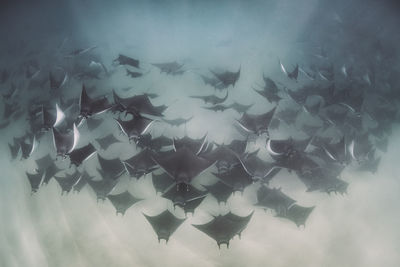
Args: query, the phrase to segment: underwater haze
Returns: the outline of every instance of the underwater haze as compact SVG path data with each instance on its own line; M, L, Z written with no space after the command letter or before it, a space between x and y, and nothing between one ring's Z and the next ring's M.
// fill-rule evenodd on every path
M400 267L400 176L400 112L400 82L399 45L400 5L397 1L349 0L253 0L212 1L78 0L62 1L40 0L7 0L0 3L0 152L0 267L92 267L160 266L225 267L260 266L355 267Z

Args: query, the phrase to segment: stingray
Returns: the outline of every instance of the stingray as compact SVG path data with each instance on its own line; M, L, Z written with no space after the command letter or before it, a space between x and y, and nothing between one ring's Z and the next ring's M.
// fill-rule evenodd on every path
M172 177L177 184L183 183L188 184L197 176L202 172L211 166L214 162L203 158L198 156L194 153L187 147L182 147L175 152L164 156L154 156L154 161L167 173Z
M51 72L49 72L49 76L50 90L53 91L60 89L67 81L68 79L68 74L66 73L64 73L64 77L58 81L55 75Z
M221 181L228 185L232 187L234 192L238 191L242 193L247 186L253 183L253 180L250 174L248 174L241 164L236 166L227 172L221 173L211 173L215 176Z
M301 111L301 109L295 109L287 108L276 113L276 117L283 121L289 125L295 124L296 120L299 115Z
M126 169L123 163L119 158L107 159L104 158L98 154L97 154L100 167L100 169L97 169L104 179L108 179L115 180L125 173Z
M175 151L179 150L181 148L185 147L187 148L197 155L203 151L203 149L205 149L207 141L207 134L202 137L203 138L197 139L193 139L187 136L182 137L184 138L177 139L173 138L173 146Z
M359 134L355 136L348 146L348 151L353 160L359 161L366 158L369 154L371 152L374 150L373 144L370 142L369 138L369 134L370 133L366 132L363 134Z
M117 122L121 130L124 134L128 136L129 140L134 140L141 136L142 135L147 131L154 121L154 120L141 116L137 116L130 119L132 120L125 121L118 119L116 119Z
M234 109L236 112L241 113L247 112L253 105L254 104L246 105L235 102L227 106L228 107Z
M186 219L180 219L174 216L170 211L166 210L165 211L159 214L154 216L150 216L145 214L143 214L152 227L155 232L156 232L158 239L159 243L163 238L167 243L170 237L185 220Z
M32 193L37 192L42 181L44 172L43 171L39 171L36 173L30 173L26 172L26 175L31 186L31 189Z
M228 185L221 181L217 181L217 183L210 185L203 185L212 196L216 199L219 204L221 203L225 203L226 204L228 199L232 194L234 190L232 187L233 186Z
M96 46L92 46L90 47L79 49L74 50L65 57L73 57L82 55L91 51L95 49L96 48L98 47Z
M117 95L115 91L113 91L114 105L113 110L122 112L124 111L135 116L140 116L138 115L144 114L156 116L163 116L163 112L166 110L167 106L164 105L160 106L154 106L151 102L148 94L136 95L131 97L123 98Z
M85 170L80 177L80 178L73 186L73 190L77 192L80 192L84 186L88 183L88 181L93 179L95 177L90 176Z
M189 122L189 121L193 119L193 116L187 118L186 119L184 118L179 118L168 120L170 119L164 119L162 120L172 126L178 127Z
M89 144L80 148L74 150L68 154L71 164L78 166L80 165L86 160L92 156L96 153L96 150L94 146L90 143Z
M118 58L117 58L113 61L117 63L120 65L128 65L136 68L140 68L139 65L140 61L133 58L120 54L119 54Z
M86 89L84 84L82 87L81 95L79 100L79 104L80 110L79 115L84 118L87 118L92 116L98 114L102 113L110 109L111 107L106 97L102 97L94 99L88 96Z
M325 116L321 117L326 120L327 120L328 123L335 126L339 126L343 125L348 115L347 114L347 110L343 109L326 109L325 112Z
M73 127L73 131L65 132L61 132L55 128L52 128L53 136L53 140L54 146L56 150L57 155L65 157L74 150L79 140L79 136L80 136L79 132L77 128L74 123Z
M378 169L381 159L380 157L376 157L375 155L375 151L373 148L367 155L365 159L359 162L359 165L357 169L360 171L365 171L375 174Z
M273 178L272 174L275 175L277 174L277 171L273 170L277 168L274 163L268 162L261 159L257 156L257 153L252 153L241 158L241 163L246 172L250 175L251 175L253 180L260 180L266 183L267 183Z
M267 142L267 149L271 155L281 155L289 153L294 150L301 151L299 152L304 152L308 147L311 143L313 139L311 136L310 138L302 139L296 139L290 138L286 139L274 140L269 139Z
M217 148L209 153L203 156L211 160L215 160L217 164L215 164L217 168L219 173L225 172L240 164L240 156L245 152L247 145L247 140L233 140L230 144L226 145L225 144L219 145L217 143Z
M139 72L131 71L127 69L126 70L127 75L126 73L126 75L132 78L137 78L143 76L143 73Z
M188 213L190 213L194 214L195 211L201 204L206 197L206 195L204 195L186 202L184 206L183 205L183 210L184 210L186 217Z
M86 124L89 131L93 131L101 125L103 121L103 119L99 118L99 119L91 117L86 119Z
M142 150L142 151L128 159L124 161L123 162L128 173L131 177L135 177L138 179L142 176L148 174L146 173L150 173L158 168L157 164L156 163L153 159L154 153L147 149Z
M265 98L271 103L277 103L282 99L279 95L279 90L276 84L273 80L268 77L265 77L263 74L263 79L265 84L263 88L261 90L253 89L255 91L259 94Z
M193 225L194 227L203 232L213 239L217 242L218 248L222 244L226 244L227 248L229 248L229 243L232 238L237 235L241 235L242 231L246 228L253 214L253 212L247 216L243 217L234 214L230 212L224 215L214 216L213 215L213 219L209 222L205 224L199 225Z
M172 185L175 184L173 179L166 173L164 172L158 175L152 173L152 178L153 186L156 191L156 193L160 192L163 193L168 188Z
M313 116L317 115L319 112L321 107L321 103L322 102L318 101L314 103L308 103L306 102L303 107L304 110L309 114Z
M183 73L182 66L183 68L184 64L180 64L175 61L171 62L159 63L154 63L150 65L152 65L158 68L159 68L161 73L172 74L172 75L181 74Z
M223 103L228 97L228 93L227 91L225 97L220 98L215 95L197 96L189 96L192 98L200 99L204 101L205 104L211 103L209 104L215 105Z
M297 63L296 65L292 71L290 72L288 72L284 66L281 62L282 61L279 61L280 67L283 73L289 78L297 81L299 70L299 66Z
M275 130L279 129L279 128L281 124L281 120L278 118L272 118L272 119L269 126L269 130Z
M57 103L56 105L56 109L52 110L44 106L41 107L40 119L41 127L45 131L49 130L54 127L58 126L62 123L65 118L65 114L60 108Z
M226 146L235 152L239 155L243 154L245 152L247 145L247 140L240 140L236 139L234 140L233 140L227 145Z
M36 165L38 170L44 170L54 163L54 159L49 155L51 154L46 154L46 155L40 158L35 160Z
M300 141L291 139L283 140L267 140L267 149L271 156L276 162L276 166L288 169L289 171L293 170L298 171L307 171L317 167L317 164L304 152L310 142L311 138L304 140Z
M344 135L337 143L331 144L324 144L323 148L328 157L332 160L336 162L338 162L342 164L345 164L349 162L349 158L348 149L345 139Z
M81 176L81 172L80 174L77 170L74 173L70 174L66 174L65 177L60 177L56 176L54 177L60 186L62 190L62 195L65 191L65 193L69 193L72 189L75 184L77 183Z
M330 82L334 80L335 75L333 63L332 62L329 66L320 68L318 71L318 73L320 77L322 80Z
M100 78L99 73L96 73L92 71L84 71L77 74L76 74L75 78L76 78L82 81L85 80L94 80L92 79L100 80Z
M309 95L307 91L303 90L300 89L295 91L287 89L286 92L291 99L296 103L301 106L304 106L306 103L307 99Z
M113 134L109 134L101 138L97 138L95 139L98 144L100 145L101 149L106 150L112 145L112 144L120 142L119 140L115 138Z
M263 208L266 209L268 208L274 210L276 214L284 214L288 211L289 207L293 205L296 201L284 194L281 190L282 189L271 188L263 185L258 189L257 194L257 202L255 205Z
M312 211L313 211L314 207L303 207L296 204L295 204L288 208L286 212L281 214L277 214L277 217L279 217L287 219L294 222L298 227L303 226L301 225L305 226L305 223L309 216Z
M48 183L57 173L61 171L61 169L60 169L56 166L54 162L51 162L46 168L40 169L38 170L44 170L44 173L43 184L48 184Z
M274 115L276 108L276 106L269 111L265 113L257 115L250 114L246 113L243 114L241 118L237 121L240 127L246 131L246 132L258 135L260 135L264 133L268 133L268 128L271 121Z
M143 149L146 148L156 151L158 151L167 146L171 146L173 142L172 141L172 140L167 137L163 135L154 138L148 133L139 136L135 139L135 143L138 147Z
M222 112L228 109L230 109L230 106L227 106L222 104L218 104L210 107L203 107L201 108L211 110L215 112L221 111Z
M211 73L213 73L215 77L219 79L224 86L227 87L231 85L234 87L236 83L240 77L240 73L241 69L240 67L239 70L236 72L227 71L218 73L219 72L211 71Z
M35 136L32 136L27 139L29 139L27 143L26 140L25 140L19 143L22 154L22 158L25 159L29 158L36 149L38 145L38 143Z
M110 201L116 210L116 214L121 213L121 215L124 215L129 208L133 205L141 200L142 199L135 198L132 194L127 191L122 192L122 193L114 195L108 195L107 197Z
M347 192L348 183L342 180L337 178L339 171L333 171L335 172L330 171L326 168L321 167L319 168L313 168L308 170L304 172L296 172L300 180L304 183L307 188L307 192L319 191L328 193L329 194L332 192L339 193L343 194Z
M214 87L214 89L222 90L226 88L226 87L218 78L214 77L209 77L202 75L200 75L202 79L205 84L205 85L209 85L213 87Z
M218 173L222 173L232 169L234 167L240 164L239 155L228 146L224 145L220 145L214 150L207 154L203 155L202 156L210 160L212 160L216 161L215 165L216 165L218 172Z
M304 123L301 127L301 130L309 136L313 136L317 135L319 131L321 128L321 126L305 124Z
M97 180L89 180L87 181L90 186L96 194L98 200L105 200L108 194L113 190L117 183L117 180L107 179L102 179L102 180L95 181Z
M174 184L170 186L162 196L164 198L168 199L172 201L174 207L178 206L182 208L186 208L185 207L188 203L197 199L204 199L207 193L203 191L201 191L189 184L184 184L180 183L182 184Z

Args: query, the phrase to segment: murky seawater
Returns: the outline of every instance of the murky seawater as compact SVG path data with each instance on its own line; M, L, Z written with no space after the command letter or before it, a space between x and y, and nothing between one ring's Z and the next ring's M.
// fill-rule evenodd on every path
M139 266L344 266L399 266L400 239L398 205L400 199L399 134L400 67L398 57L400 7L396 1L267 0L263 1L108 1L82 0L60 1L5 1L0 6L0 54L1 126L0 159L2 170L0 181L0 267ZM216 164L195 176L191 184L206 196L194 213L186 217L182 208L176 207L153 188L151 173L133 179L126 173L115 179L109 195L117 195L126 191L140 200L122 215L117 213L109 198L99 200L91 182L103 179L98 158L127 160L142 150L119 129L116 119L126 121L138 116L115 112L113 105L86 120L80 118L82 83L91 97L106 97L110 104L115 104L114 90L121 98L147 94L153 107L165 107L161 116L146 116L154 121L145 131L154 137L201 139L204 135L210 149L237 139L247 143L245 152L238 156L240 166L251 172L250 158L254 156L274 166L284 167L271 179L250 179L243 192L232 193L225 203L220 203L204 188L218 181ZM192 226L204 224L230 211L241 218L255 212L239 238L236 234L227 248ZM75 149L92 143L97 152L77 167L70 164L69 155L57 157L53 139L56 131L72 133L74 122L80 135ZM290 206L264 209L256 206L262 181L268 189L278 188L299 207L313 208L304 225L296 226L297 215L289 219ZM291 138L298 141L313 137L303 154L314 163L297 158L292 162L268 150L267 141ZM154 216L167 209L177 218L186 219L168 239L158 242L156 233L143 214ZM33 194L26 173L35 174L41 170L35 161L48 154L58 170ZM251 115L263 114L277 107L267 133L255 135L249 125L243 125L243 111ZM61 193L60 179L76 171L95 177L78 192ZM54 122L45 130L38 120L47 108L55 121L57 104L66 117L59 123ZM277 101L261 96L266 80L271 79L276 87ZM222 101L216 107L223 110L211 110L216 106L192 96L214 95ZM120 54L139 61L138 67L114 61ZM110 134L117 140L104 150L97 140ZM211 162L214 154L206 150L189 155ZM238 74L232 84L217 75L223 73ZM176 69L162 70L158 63L177 63ZM175 127L164 121L178 118L188 121ZM343 138L343 145L336 154L329 149ZM168 154L153 149L156 161ZM8 145L18 145L14 160ZM235 110L233 103L239 103L244 110ZM182 168L184 158L173 163ZM203 77L213 80L214 84L207 84ZM31 154L32 143L38 144ZM221 233L229 226L222 224ZM158 167L154 174L163 173Z

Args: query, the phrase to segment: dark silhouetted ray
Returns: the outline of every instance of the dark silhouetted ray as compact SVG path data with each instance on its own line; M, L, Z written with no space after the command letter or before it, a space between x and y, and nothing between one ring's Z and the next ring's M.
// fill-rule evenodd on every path
M157 164L167 173L174 179L177 184L182 183L189 184L192 180L194 178L206 169L211 166L214 162L205 159L197 156L190 150L186 147L182 147L175 152L164 156L155 156L154 159Z
M156 193L161 192L159 193L164 193L166 189L170 187L173 183L174 185L174 181L171 176L164 172L158 175L152 173L152 180L154 188L156 191Z
M228 93L227 91L225 97L220 98L215 95L196 96L189 96L192 98L200 99L204 101L205 104L210 104L215 105L223 103L228 97Z
M305 226L305 223L309 216L312 211L313 211L314 207L303 207L296 204L295 204L290 207L289 208L286 213L281 214L277 214L277 217L280 217L293 221L298 227L302 225Z
M158 63L153 63L152 65L160 69L160 72L172 75L182 74L184 72L181 68L185 65L184 64L180 64L175 61L172 62Z
M57 155L65 157L65 156L73 151L79 139L79 132L74 123L73 127L73 131L65 132L63 133L56 129L57 128L52 128L53 136L54 147L55 147Z
M113 144L121 141L115 138L113 134L109 134L101 138L97 138L95 139L99 144L101 148L101 149L106 150Z
M253 183L253 180L251 176L245 170L242 165L238 165L226 172L222 173L213 173L216 177L226 184L232 187L234 191L236 191L243 192L245 188L249 185Z
M253 211L249 216L241 217L230 212L224 215L214 216L213 220L205 224L199 225L193 225L194 227L203 232L213 239L217 242L218 248L222 244L226 244L229 249L229 243L232 238L236 235L240 236L242 232L247 226L253 214Z
M28 179L31 186L32 193L37 192L42 181L43 175L43 171L39 171L38 173L34 174L33 174L26 172L26 175Z
M123 163L122 162L119 158L110 159L106 159L101 156L97 154L100 167L101 168L97 170L100 172L104 179L109 179L114 180L118 178L125 172L125 168Z
M89 144L85 146L74 150L70 153L68 154L72 165L78 166L80 165L86 160L96 153L96 150L94 146L90 143Z
M257 194L257 202L255 205L260 207L267 208L274 210L276 214L286 214L290 206L294 204L296 201L284 194L281 190L281 189L272 188L272 189L267 187L263 185L258 189Z
M170 237L185 220L186 219L180 219L175 217L170 211L166 210L165 211L155 216L151 216L144 214L143 214L151 225L155 232L156 232L158 239L159 243L163 238L167 243Z
M78 182L81 176L81 172L80 174L77 170L72 174L66 174L65 177L59 177L55 176L54 178L56 179L62 190L62 195L64 192L68 193L72 190L73 186Z
M116 210L116 214L121 213L123 216L127 210L128 209L133 205L142 199L135 198L132 194L127 191L123 191L125 192L119 194L113 195L108 195L107 197L115 208Z
M187 204L189 202L200 198L203 199L207 193L205 191L201 191L189 184L185 184L181 183L182 184L174 184L170 186L168 190L164 193L161 196L172 201L174 207L177 206L184 208Z
M106 97L94 98L89 97L86 90L85 85L82 85L82 89L81 94L79 101L79 105L80 109L79 115L84 118L88 118L94 115L99 114L108 110L112 107L111 106Z
M154 153L152 152L148 149L145 149L128 159L124 161L125 167L128 173L131 177L135 177L138 179L142 176L148 173L150 173L158 168L157 164L153 159Z
M191 151L196 154L198 154L205 148L206 144L207 135L204 135L202 138L198 139L193 139L187 136L182 137L184 138L176 139L174 137L173 142L174 150L176 151L184 147L189 149Z
M219 79L225 87L227 87L231 85L234 87L236 83L239 79L240 78L240 74L241 68L238 68L240 69L236 72L227 71L223 72L219 72L211 71L215 76L215 77Z
M189 122L191 119L192 121L193 116L190 117L186 119L182 118L178 118L169 120L167 119L163 119L163 121L169 124L169 125L178 127Z
M151 119L140 116L136 116L131 119L132 120L124 121L120 119L116 119L117 122L121 130L124 134L128 136L129 140L134 140L136 139L145 133L154 121Z
M103 121L103 119L99 118L100 119L91 117L86 119L86 123L89 131L93 131L101 125Z
M108 179L104 179L104 178L101 180L87 180L87 182L96 194L98 200L102 200L104 201L109 193L113 190L117 183L117 181L116 180Z
M239 124L246 132L258 135L265 133L268 133L268 128L276 109L276 107L274 107L274 108L267 112L262 114L256 115L244 113L241 118L237 121Z
M232 194L234 190L233 189L231 186L224 183L220 181L217 182L217 183L210 185L203 185L220 204L221 202L226 203L228 199Z
M139 60L137 60L133 58L120 54L119 54L118 58L117 58L113 61L117 63L120 65L128 65L137 68L139 68Z

